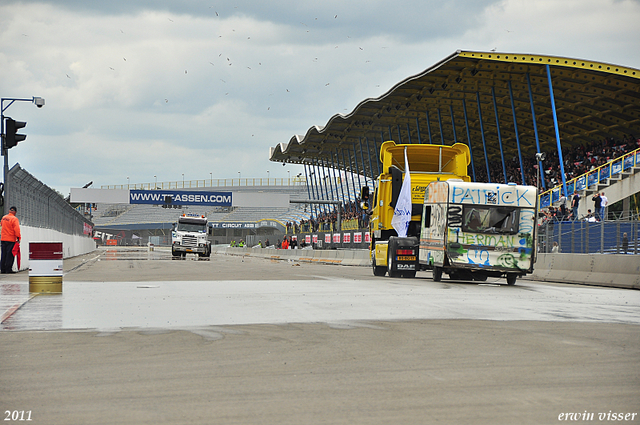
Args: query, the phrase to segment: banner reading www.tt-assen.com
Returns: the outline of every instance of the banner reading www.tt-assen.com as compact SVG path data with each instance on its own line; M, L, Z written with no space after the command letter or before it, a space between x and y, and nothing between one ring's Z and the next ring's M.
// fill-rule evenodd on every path
M160 190L129 190L129 204L146 204L159 205L164 204L187 205L218 206L232 206L232 192L211 192Z

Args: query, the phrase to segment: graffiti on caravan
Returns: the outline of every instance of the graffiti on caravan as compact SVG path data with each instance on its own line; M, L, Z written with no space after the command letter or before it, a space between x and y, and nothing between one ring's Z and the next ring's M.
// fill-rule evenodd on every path
M232 206L232 192L216 192L194 191L151 190L130 190L130 204L146 204L157 205L166 204L189 205L216 206Z

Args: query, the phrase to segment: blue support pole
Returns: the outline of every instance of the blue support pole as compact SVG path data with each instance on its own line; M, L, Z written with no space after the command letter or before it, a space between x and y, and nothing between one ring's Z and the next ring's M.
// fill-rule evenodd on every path
M306 182L309 199L313 199L310 188L309 181L309 174L307 170L307 164L302 164L304 165L305 177L305 182ZM311 212L312 216L316 216L314 206L314 204L311 204Z
M458 142L457 137L455 124L454 113L452 105L450 105L450 111L452 123L453 135L454 139L453 142L454 144Z
M342 180L340 172L340 168L338 152L336 148L336 156L337 168L333 161L333 153L332 156L332 165L335 171L336 170L337 170L340 178L340 191L342 195L343 202L345 197L344 193L344 189Z
M483 127L483 121L481 109L480 98L479 92L476 92L477 97L477 101L479 120L482 139L483 145L485 162L487 173L487 179L490 184L491 182L491 177L488 158L486 147L486 142Z
M354 196L357 192L357 187L355 183L354 172L353 174L353 169L350 152L350 149L347 149L347 155L349 163L349 165L351 168L351 176L353 192ZM357 164L356 166L356 172L357 170Z
M387 140L393 140L392 133L390 125L388 125L389 139Z
M309 165L310 170L312 170L312 181L313 185L315 188L315 192L314 199L317 201L321 200L320 199L320 192L318 187L317 178L317 174L316 170L314 170L312 165ZM321 211L323 211L322 205L321 205L317 208Z
M465 99L462 100L463 106L463 108L465 123L467 137L469 150L470 150L470 155L473 181L476 182L475 167L471 141L468 120L467 115L466 104Z
M496 122L497 134L498 138L501 157L503 173L504 181L505 184L508 183L505 160L504 157L504 153L502 144L498 112L496 100L494 87L492 85L491 90L493 103Z
M427 126L429 139L429 144L433 144L432 138L432 134L431 130L429 114L427 110L426 113Z
M357 153L354 145L354 161L358 179L358 189L362 187L362 185L360 177L360 172L358 163L357 158ZM358 193L357 191L356 189L356 193ZM363 167L364 169L364 164Z
M326 172L326 175L328 179L329 183L330 193L332 202L334 199L334 189L332 179L330 173L330 169L326 163L324 159L322 161L322 165Z
M397 124L398 140L398 144L402 144L401 132L400 131L399 124Z
M364 179L365 185L369 185L367 183L366 163L364 159L364 154L362 144L361 137L359 137L359 144L361 156L361 160L363 172L362 173Z
M439 125L440 132L441 136L441 144L444 145L445 145L444 138L443 128L442 124L440 108L437 108L438 121Z
M422 144L420 130L419 120L417 116L416 118L417 131L418 143L421 144Z
M557 115L553 90L552 83L551 73L549 65L547 63L546 68L550 95L550 99L552 108L554 123L557 145L559 159L562 177L563 193L565 197L567 196L566 179L565 175L561 143L558 124Z
M408 122L407 124L408 141L409 144L412 144L411 136L411 132L410 127Z
M316 176L316 181L318 182L319 192L319 200L325 200L326 196L326 182L323 188L323 176L321 176L320 169L317 159L314 159L314 164ZM326 205L322 205L323 209L326 210Z
M372 183L372 187L375 188L375 178L373 169L372 164L370 150L369 142L367 137L365 137L365 141L366 143L368 156L369 160L371 177Z
M526 76L527 77L528 89L530 101L532 117L534 133L536 142L537 153L540 153L540 146L538 133L534 105L532 92L530 78L529 73L527 73ZM539 162L538 166L539 168L538 172L540 175L540 179L542 183L543 190L546 190L546 186L543 171L542 162Z
M514 101L512 91L511 81L508 81L508 85L511 103L513 119L514 123L514 128L517 145L521 173L522 185L526 185L525 178L521 149L519 138L517 123Z
M341 152L343 162L343 166L345 174L346 192L346 197L343 201L345 207L350 200L349 183L347 173L347 164L345 158L344 151L342 148L340 154Z

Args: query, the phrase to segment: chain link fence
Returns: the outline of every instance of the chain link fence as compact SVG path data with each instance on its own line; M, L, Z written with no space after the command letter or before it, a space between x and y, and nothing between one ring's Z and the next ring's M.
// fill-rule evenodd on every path
M61 194L47 186L16 164L9 172L8 179L10 179L9 193L7 193L4 201L6 205L17 207L20 224L26 226L52 229L70 235L84 235L91 237L93 224L65 200Z

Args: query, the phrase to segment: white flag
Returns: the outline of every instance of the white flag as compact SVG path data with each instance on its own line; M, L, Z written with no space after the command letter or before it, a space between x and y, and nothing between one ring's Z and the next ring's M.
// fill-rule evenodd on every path
M394 215L391 221L392 226L396 231L399 237L407 237L407 231L411 218L412 207L411 190L411 179L406 150L405 146L405 174L403 183L401 189L394 211Z

